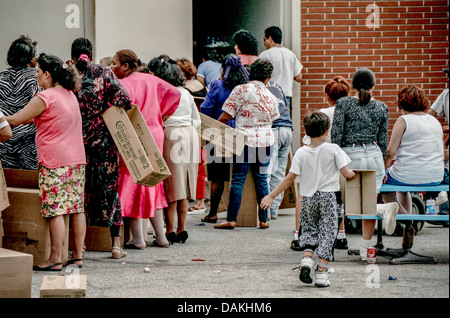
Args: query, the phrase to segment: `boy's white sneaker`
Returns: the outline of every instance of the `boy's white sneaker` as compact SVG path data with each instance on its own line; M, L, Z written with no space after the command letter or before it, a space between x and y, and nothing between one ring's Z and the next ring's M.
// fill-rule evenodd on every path
M399 205L395 202L390 202L392 203L382 204L378 204L377 207L377 215L383 218L383 220L385 227L385 231L387 235L391 235L394 233L396 226L396 217L399 209Z
M328 271L320 271L316 270L314 273L315 286L320 287L326 287L330 286L330 282L328 278Z
M312 273L314 266L314 261L312 258L308 257L304 257L301 261L300 266L300 272L299 277L301 281L307 284L311 284L313 282Z

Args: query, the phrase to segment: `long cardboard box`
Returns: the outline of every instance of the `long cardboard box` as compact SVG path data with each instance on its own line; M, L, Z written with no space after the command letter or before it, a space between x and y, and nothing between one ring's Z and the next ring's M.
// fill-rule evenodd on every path
M228 153L233 153L237 155L241 154L245 146L247 140L247 136L241 132L210 117L204 114L200 113L201 121L201 125L197 129L198 132L202 140L208 141L216 146L221 147Z
M43 278L40 290L40 298L86 298L87 280L86 275L81 275L77 274L65 275L45 275Z
M170 176L171 174L167 165L154 139L138 106L133 105L131 110L126 111L122 108L114 106L107 110L102 115L106 124L133 179L134 183L146 186L154 186Z
M0 298L31 298L32 282L32 274L33 256L31 255L7 249L0 248Z
M353 170L356 174L356 178L352 180L347 180L341 176L340 183L341 181L341 190L342 198L346 215L375 215L377 211L377 203L376 180L376 172L372 170Z
M12 250L33 255L33 265L37 265L49 258L51 250L51 244L48 220L41 216L41 207L42 203L39 195L38 182L38 172L30 170L4 169L5 176L8 187L8 195L11 205L2 212L4 234L3 235L3 247ZM62 260L63 264L67 264L68 258L69 216L64 216L65 226L65 237L63 241Z

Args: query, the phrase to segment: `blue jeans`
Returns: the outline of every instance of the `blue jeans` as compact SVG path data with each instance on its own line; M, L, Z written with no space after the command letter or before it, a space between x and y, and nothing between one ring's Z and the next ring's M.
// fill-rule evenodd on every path
M286 176L286 169L288 161L289 155L289 151L291 146L292 140L292 129L289 127L274 127L273 131L275 138L275 142L273 147L273 151L268 170L268 183L270 192L274 190ZM278 211L284 195L284 192L283 192L275 198L270 208L271 215L276 216L278 215Z
M262 210L260 207L260 203L263 198L269 194L269 191L267 181L267 170L270 162L271 152L271 147L254 148L245 146L241 156L233 156L232 177L230 186L229 201L227 215L227 222L236 222L238 214L240 209L243 191L244 186L248 172L251 170L254 179L258 205L258 214L260 222L267 222L267 210Z

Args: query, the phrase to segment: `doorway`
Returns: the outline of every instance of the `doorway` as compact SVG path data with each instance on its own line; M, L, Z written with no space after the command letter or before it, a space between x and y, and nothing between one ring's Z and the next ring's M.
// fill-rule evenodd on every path
M202 51L206 46L217 48L220 54L234 53L232 37L235 32L241 29L249 30L258 40L259 45L258 49L260 54L265 48L262 41L264 35L264 31L268 26L276 25L283 29L286 24L286 13L285 6L292 0L217 0L213 1L209 0L193 0L193 36L194 46L193 50L194 62L197 66L201 63ZM290 46L285 43L284 46Z

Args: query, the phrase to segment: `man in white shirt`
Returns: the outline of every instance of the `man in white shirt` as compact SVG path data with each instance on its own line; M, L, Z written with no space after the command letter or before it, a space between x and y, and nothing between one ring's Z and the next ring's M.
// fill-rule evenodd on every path
M288 100L290 110L292 115L293 81L300 82L302 78L301 72L303 67L296 55L290 50L282 46L282 32L280 28L275 26L273 26L266 29L263 41L266 48L266 50L261 53L259 57L262 59L266 59L270 61L274 68L271 80L281 86Z

